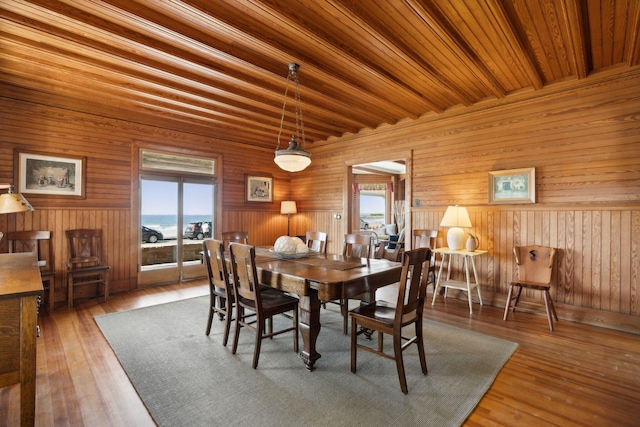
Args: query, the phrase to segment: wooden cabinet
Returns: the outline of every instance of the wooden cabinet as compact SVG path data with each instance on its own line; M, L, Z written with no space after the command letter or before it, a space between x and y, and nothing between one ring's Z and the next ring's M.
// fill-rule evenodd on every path
M36 256L32 253L15 253L13 254L0 254L0 388L20 382L20 410L21 426L33 426L35 418L36 356L37 301L39 296L44 292Z

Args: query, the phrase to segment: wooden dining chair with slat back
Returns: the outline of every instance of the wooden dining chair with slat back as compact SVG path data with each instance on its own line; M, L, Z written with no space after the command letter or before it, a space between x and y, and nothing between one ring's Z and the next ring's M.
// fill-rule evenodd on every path
M326 253L327 239L327 233L323 232L311 231L306 231L306 241L310 251L321 253Z
M345 235L343 249L343 256L365 258L368 263L372 253L372 234L353 233ZM343 332L346 336L348 333L348 301L350 297L356 297L356 295L350 295L346 293L347 289L343 286L340 300L336 301L322 301L326 309L326 302L331 302L339 305L343 319Z
M343 256L358 257L370 259L372 252L372 235L369 234L354 233L350 234L346 234L344 239L343 252Z
M231 260L235 301L235 332L232 353L236 355L241 327L252 330L256 334L252 367L256 368L258 364L262 339L293 331L294 352L298 352L298 299L276 290L264 291L259 282L255 259L255 248L249 245L234 243L230 247ZM279 314L283 315L294 322L292 326L273 331L273 320L270 321L270 327L268 333L265 328L267 319ZM293 312L289 317L288 312ZM247 320L251 316L251 321Z
M219 318L225 322L224 327L223 345L226 346L228 341L234 303L233 292L233 286L231 282L231 278L228 272L223 241L212 239L205 239L203 243L204 258L209 280L210 296L209 313L206 331L206 335L209 336L211 330L213 318L217 312Z
M230 243L237 243L248 244L248 232L244 231L228 231L226 232L222 232L221 235L224 246L225 251L229 250Z
M109 282L110 266L103 264L102 253L102 230L98 229L78 229L66 231L69 253L67 268L68 307L72 309L74 302L74 288L82 286L94 285L98 288L95 293L99 295L99 288L103 286L103 292L104 302L107 301L109 293Z
M422 248L426 247L431 249L431 260L429 268L427 272L428 276L427 289L429 285L433 285L435 292L436 278L436 255L434 251L437 247L438 230L426 229L417 229L413 231L413 245L412 249Z
M536 245L529 246L516 246L513 250L516 267L517 278L508 283L508 292L503 319L507 321L509 311L515 312L523 288L541 292L544 300L549 327L552 332L554 330L553 317L558 322L558 317L549 292L551 285L552 273L556 252L555 248ZM515 287L516 294L512 295Z
M50 231L35 231L16 231L7 233L8 245L9 253L28 252L32 252L36 254L41 277L44 287L47 300L45 301L50 312L54 309L55 297L55 286L54 253Z
M430 266L430 248L420 248L403 253L402 271L400 281L398 285L398 294L395 305L380 301L358 307L348 312L352 320L351 331L351 372L356 373L357 357L357 350L361 349L390 359L395 360L398 375L402 392L406 394L408 390L403 360L403 351L412 344L416 344L423 374L427 376L427 366L423 338L423 313L426 291L427 275L422 271ZM358 342L358 336L369 331L378 331L378 344L376 348ZM393 355L383 352L383 334L391 335L393 339ZM413 324L415 329L415 335L410 338L403 337L403 328ZM405 328L404 335L409 332Z

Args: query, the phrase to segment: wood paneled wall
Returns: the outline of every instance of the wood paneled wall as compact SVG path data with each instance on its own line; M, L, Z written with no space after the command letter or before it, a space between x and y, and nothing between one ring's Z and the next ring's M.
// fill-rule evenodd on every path
M14 183L13 149L57 155L83 156L87 158L86 199L26 195L36 211L16 214L0 215L0 231L44 229L51 230L55 247L56 301L66 300L65 276L67 249L64 231L73 228L99 228L103 230L106 261L111 267L111 292L118 292L137 288L139 234L136 150L141 146L191 155L218 156L223 160L223 170L219 182L223 200L222 220L217 231L236 229L249 230L253 243L263 245L272 244L279 235L286 234L286 216L280 214L280 201L290 198L289 174L276 168L273 163L274 151L258 149L193 133L192 129L167 129L160 120L157 127L140 125L132 121L119 120L83 113L81 104L92 100L61 100L52 103L49 97L41 99L39 94L0 84L0 182ZM268 173L274 177L274 203L244 203L245 173ZM0 252L7 252L6 238L0 241ZM52 107L51 104L66 105L68 108Z
M640 332L640 148L640 69L624 74L602 73L580 82L566 82L535 93L522 93L474 107L454 109L439 116L430 116L319 144L313 147L313 162L308 172L296 177L291 191L300 205L342 213L345 167L364 157L366 161L395 159L402 150L411 150L412 172L411 180L412 228L437 228L445 236L446 231L438 226L447 205L457 204L467 206L472 217L472 232L479 235L481 248L490 251L481 261L479 274L486 301L496 305L504 305L506 283L513 270L512 249L514 245L535 243L555 246L560 249L554 294L563 318ZM536 203L528 205L488 205L488 171L526 167L536 168ZM323 200L307 196L316 183L323 183Z
M78 226L98 226L105 231L108 260L113 267L114 292L136 287L138 219L133 148L137 140L190 154L221 155L224 167L220 182L223 199L221 230L240 229L249 231L252 244L267 245L286 232L287 217L279 213L280 200L297 200L299 213L291 217L291 232L296 235L311 229L329 232L328 251L339 252L348 227L345 200L347 164L398 158L399 153L410 153L412 175L408 177L412 228L437 228L447 204L467 205L482 248L490 251L481 261L479 273L486 302L497 305L504 304L505 282L513 271L512 246L527 243L549 244L560 249L553 293L561 317L640 332L640 263L638 255L640 242L640 69L607 71L579 81L557 84L535 92L524 92L435 115L312 144L312 165L302 173L288 174L273 165L273 151L255 149L184 129L167 129L161 121L156 127L82 113L82 102L60 101L56 105L18 87L0 86L0 182L13 182L13 149L87 156L87 200L65 200L30 197L36 212L0 216L0 231L47 228L54 232L57 270L64 270L65 254L64 230ZM487 177L490 170L536 167L536 205L487 205ZM248 172L274 175L276 201L272 204L244 203L244 174ZM57 295L64 300L64 288ZM3 240L0 251L7 251Z

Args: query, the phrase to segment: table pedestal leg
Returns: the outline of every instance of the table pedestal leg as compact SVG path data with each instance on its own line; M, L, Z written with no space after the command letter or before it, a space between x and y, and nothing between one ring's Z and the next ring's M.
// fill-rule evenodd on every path
M303 349L300 355L304 362L308 370L313 371L315 361L322 356L316 350L316 342L321 328L320 321L320 309L321 305L316 291L311 290L309 295L305 296L300 296L299 304L300 314L299 326L303 341Z

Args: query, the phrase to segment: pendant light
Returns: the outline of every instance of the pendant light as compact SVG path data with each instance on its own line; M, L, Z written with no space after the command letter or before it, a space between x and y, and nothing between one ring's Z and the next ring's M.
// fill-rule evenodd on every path
M287 78L287 85L285 91L285 97L282 110L282 114L275 153L275 163L282 169L289 172L296 172L301 171L311 164L311 154L305 151L306 139L305 141L304 126L302 115L299 87L298 74L299 65L292 62L289 66L289 72ZM280 139L283 129L289 84L292 79L295 86L295 134L292 136L287 149L280 149ZM301 148L298 142L301 138L302 144Z

